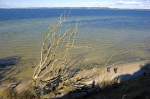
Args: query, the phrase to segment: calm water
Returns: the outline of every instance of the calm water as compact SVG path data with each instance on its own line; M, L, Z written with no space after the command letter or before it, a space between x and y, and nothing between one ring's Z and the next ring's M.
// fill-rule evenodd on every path
M150 11L124 10L97 9L0 9L0 58L10 56L19 56L23 59L33 59L37 60L39 58L40 52L41 39L42 33L48 31L48 26L54 22L61 14L65 14L69 16L68 21L67 19L66 25L75 23L79 23L79 40L82 46L80 49L80 53L86 52L85 57L85 63L95 63L102 64L106 63L106 61L110 60L109 63L114 62L112 63L126 62L140 60L150 59Z

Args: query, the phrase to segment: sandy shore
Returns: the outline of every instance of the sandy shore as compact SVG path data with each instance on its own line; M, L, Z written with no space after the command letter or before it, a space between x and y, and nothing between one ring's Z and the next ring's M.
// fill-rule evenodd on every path
M127 76L130 77L132 77L132 75L134 75L136 72L140 71L143 66L148 63L150 62L148 61L138 61L140 62L135 62L124 64L122 64L111 66L109 73L107 70L107 67L99 68L94 68L90 70L85 70L78 73L73 79L77 79L78 80L84 78L82 82L86 84L92 84L94 80L95 84L99 84L104 81L111 81L117 77L119 77L121 75L131 75L131 76ZM30 88L27 86L31 85L31 81L24 81L26 82L22 82L16 85L15 88L17 92L18 90L18 94L19 93L23 91L28 89L26 88ZM9 87L7 86L11 86L11 84L2 84L1 86L0 84L1 90L0 88L0 93L5 89ZM115 68L117 68L117 72L115 74L114 69Z
M85 70L79 73L76 77L77 79L84 78L89 78L87 82L87 80L85 80L85 83L89 84L93 82L94 80L96 83L100 83L104 81L111 81L115 79L120 76L124 77L122 76L125 75L129 75L127 76L123 76L127 78L125 79L130 79L130 77L135 78L132 76L140 76L141 70L142 67L146 65L145 64L149 63L149 61L147 60L145 61L141 61L129 63L123 64L114 65L110 67L109 66L109 70L108 72L108 67L98 68L94 68L91 70ZM117 70L115 73L114 68L117 68Z

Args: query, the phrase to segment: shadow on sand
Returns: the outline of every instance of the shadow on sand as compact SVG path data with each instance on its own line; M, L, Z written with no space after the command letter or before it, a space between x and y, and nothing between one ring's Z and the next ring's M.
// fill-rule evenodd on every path
M150 85L150 63L143 65L139 71L137 71L132 75L127 74L125 75L121 75L115 79L120 80L120 83L116 83L112 85L108 86L104 88L101 88L98 86L84 87L69 93L61 97L55 99L150 99L150 89L149 91Z
M19 62L20 58L21 57L15 56L10 56L12 57L7 57L0 59L0 68L5 68L10 66L15 65Z
M142 68L138 71L137 71L131 75L132 74L129 74L121 75L115 78L117 81L118 79L120 83L121 82L132 80L143 76L149 75L150 77L150 63L148 63L143 66L140 67Z
M17 56L12 56L8 57L2 58L0 60L0 81L7 72L8 74L8 70L9 72L12 68L14 66L18 64L21 58Z

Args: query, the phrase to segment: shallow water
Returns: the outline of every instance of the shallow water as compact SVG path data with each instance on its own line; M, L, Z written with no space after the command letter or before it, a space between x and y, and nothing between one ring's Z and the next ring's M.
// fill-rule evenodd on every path
M35 59L35 60L39 59L40 53L40 49L42 38L42 33L46 32L51 24L56 21L58 17L63 13L66 13L70 16L65 24L68 25L78 23L79 27L79 33L78 40L82 46L78 52L82 53L86 53L85 56L85 63L97 63L103 65L107 63L117 63L133 61L141 60L150 59L150 11L123 10L95 9L49 9L8 9L6 10L1 8L0 13L0 58L12 56L18 56L23 58L21 59Z

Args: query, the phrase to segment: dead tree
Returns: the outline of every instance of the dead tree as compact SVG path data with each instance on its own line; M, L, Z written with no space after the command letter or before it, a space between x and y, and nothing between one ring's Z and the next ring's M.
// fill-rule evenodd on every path
M41 94L44 94L44 90L52 91L56 89L59 85L60 83L64 82L69 79L70 75L70 71L74 68L74 65L72 64L76 63L76 60L72 60L70 53L71 49L74 48L75 40L76 34L77 36L77 30L78 32L77 26L70 28L64 32L62 32L62 26L65 20L61 17L58 22L51 27L49 32L46 35L42 45L41 51L41 55L40 62L36 67L34 71L33 77L34 85L40 90Z

